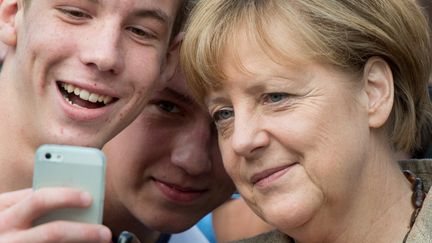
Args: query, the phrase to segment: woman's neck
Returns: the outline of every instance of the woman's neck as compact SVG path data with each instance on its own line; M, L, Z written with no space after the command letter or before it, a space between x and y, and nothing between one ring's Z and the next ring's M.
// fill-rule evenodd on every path
M401 171L396 161L391 158L382 158L379 160L368 160L373 162L367 163L364 174L350 193L343 198L339 198L333 205L329 205L318 215L307 224L296 235L296 242L401 242L408 231L411 215L414 209L411 202L412 191L411 185Z

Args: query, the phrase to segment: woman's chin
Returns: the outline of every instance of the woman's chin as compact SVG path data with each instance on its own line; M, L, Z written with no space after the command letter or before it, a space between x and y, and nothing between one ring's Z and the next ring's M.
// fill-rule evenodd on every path
M292 232L292 230L296 229L304 225L309 221L312 216L310 213L302 212L293 213L289 212L272 212L263 216L267 219L271 219L266 221L270 224L274 226L281 231L287 233Z
M265 221L274 226L281 231L288 234L293 231L302 227L306 226L316 215L322 208L324 200L320 196L316 195L307 195L307 198L301 197L279 198L268 202L267 205L262 205L261 209L262 215Z

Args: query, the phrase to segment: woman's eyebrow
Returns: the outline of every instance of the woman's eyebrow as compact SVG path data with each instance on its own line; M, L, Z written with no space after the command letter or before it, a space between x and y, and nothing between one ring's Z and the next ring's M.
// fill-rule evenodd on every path
M219 96L217 97L206 99L205 104L208 106L213 106L217 104L222 104L229 103L229 99L225 97L221 97Z

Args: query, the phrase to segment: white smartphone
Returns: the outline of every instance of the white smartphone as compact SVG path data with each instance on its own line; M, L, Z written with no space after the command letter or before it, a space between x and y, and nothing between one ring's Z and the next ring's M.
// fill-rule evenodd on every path
M36 150L33 180L33 191L43 187L69 187L81 189L88 192L92 195L92 205L88 208L68 208L55 210L40 217L33 223L36 225L56 220L63 220L87 223L101 224L103 216L103 208L105 185L105 156L99 149L86 147L59 145L43 145Z

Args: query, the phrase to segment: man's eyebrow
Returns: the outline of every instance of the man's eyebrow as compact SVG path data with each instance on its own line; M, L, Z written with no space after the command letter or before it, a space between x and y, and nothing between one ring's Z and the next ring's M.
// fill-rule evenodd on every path
M167 14L163 11L159 9L143 9L135 12L134 15L138 17L149 18L153 18L158 20L163 23L167 23L169 18ZM97 0L89 0L92 1L99 1Z
M162 9L145 9L137 10L134 15L138 17L144 17L144 18L148 17L156 19L164 23L168 22L169 17L168 14L161 10ZM100 0L85 0L94 4L99 4L100 2Z
M167 93L172 96L176 99L181 101L187 104L191 105L195 103L193 98L190 96L179 92L169 87L167 87L160 92L162 93Z

